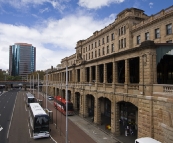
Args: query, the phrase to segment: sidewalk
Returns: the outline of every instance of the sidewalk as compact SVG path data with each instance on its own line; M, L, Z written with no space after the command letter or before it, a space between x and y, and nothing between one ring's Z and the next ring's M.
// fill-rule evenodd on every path
M92 123L89 122L82 118L77 115L73 115L75 116L69 116L68 119L69 119L80 128L94 140L98 143L123 143L121 142L110 135L106 133L101 130L96 126Z

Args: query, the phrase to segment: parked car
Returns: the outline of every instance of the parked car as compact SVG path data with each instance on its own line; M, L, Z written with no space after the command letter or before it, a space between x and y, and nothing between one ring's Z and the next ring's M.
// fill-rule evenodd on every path
M53 100L54 98L52 96L48 96L48 100Z

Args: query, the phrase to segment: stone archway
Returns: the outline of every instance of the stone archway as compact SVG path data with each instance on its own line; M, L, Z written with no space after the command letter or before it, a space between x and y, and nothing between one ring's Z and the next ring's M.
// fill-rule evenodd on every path
M79 114L80 108L80 102L81 96L79 92L75 92L74 106L74 109L77 114Z
M87 110L88 108L87 112L88 110L88 116L90 117L94 117L94 107L95 99L93 95L87 94L86 96L87 104L86 102L87 106Z
M118 112L117 114L119 121L119 132L121 136L128 136L130 138L135 138L133 137L137 138L138 118L138 107L133 104L134 103L123 101L121 101L117 103L117 109L118 107L117 112Z

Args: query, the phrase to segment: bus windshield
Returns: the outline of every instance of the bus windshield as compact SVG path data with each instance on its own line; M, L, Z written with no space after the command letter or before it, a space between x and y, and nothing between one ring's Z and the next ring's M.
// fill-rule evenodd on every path
M34 127L34 131L35 133L42 132L47 132L45 131L49 132L49 117L47 116L36 116L35 118Z
M35 102L35 98L28 98L28 103L34 103Z

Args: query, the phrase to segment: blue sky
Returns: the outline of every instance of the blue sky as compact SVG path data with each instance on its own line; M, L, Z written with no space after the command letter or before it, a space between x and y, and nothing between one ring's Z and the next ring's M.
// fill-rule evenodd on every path
M135 7L144 10L147 15L149 16L169 7L173 4L173 0L0 0L0 56L0 69L7 70L9 67L9 46L19 42L22 43L27 43L31 44L36 47L37 54L36 55L36 70L45 70L51 67L51 66L55 67L61 63L61 59L71 55L75 53L75 48L77 41L87 38L92 35L94 31L99 30L103 28L111 23L115 20L117 14L125 9Z

